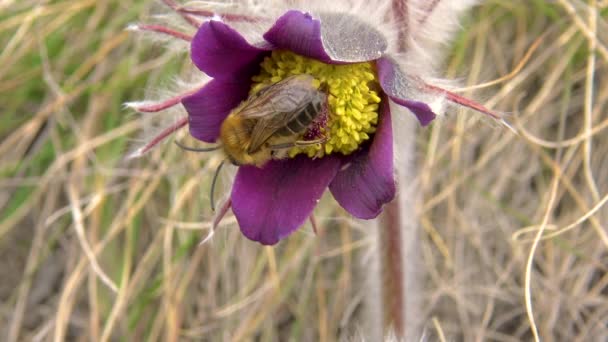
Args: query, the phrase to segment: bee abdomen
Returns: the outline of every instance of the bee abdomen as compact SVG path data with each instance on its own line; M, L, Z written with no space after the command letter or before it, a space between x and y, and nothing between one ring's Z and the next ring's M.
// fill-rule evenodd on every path
M298 113L294 117L291 121L287 123L284 127L276 132L277 135L282 136L290 136L298 134L304 132L315 119L319 114L321 110L321 103L318 101L312 101Z

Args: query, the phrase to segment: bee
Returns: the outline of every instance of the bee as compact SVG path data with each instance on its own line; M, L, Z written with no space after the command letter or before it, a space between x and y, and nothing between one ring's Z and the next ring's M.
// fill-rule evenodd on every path
M222 124L220 130L220 137L221 145L209 148L192 148L175 141L182 149L195 152L205 152L222 149L227 157L217 167L214 174L210 191L211 209L215 212L214 191L219 173L226 160L237 166L250 165L261 167L272 159L286 158L288 149L299 146L307 146L320 144L326 141L326 137L317 138L313 133L313 140L306 140L310 134L309 129L316 124L316 121L327 108L327 94L322 88L318 89L314 84L315 79L311 75L301 74L288 77L251 95L229 114Z
M272 159L281 159L287 155L286 151L290 148L298 146L308 146L322 143L325 139L303 140L308 129L323 111L326 107L327 97L326 93L314 86L314 79L311 75L302 74L288 77L253 94L230 113L221 125L220 134L223 149L229 161L235 165L252 165L260 167Z

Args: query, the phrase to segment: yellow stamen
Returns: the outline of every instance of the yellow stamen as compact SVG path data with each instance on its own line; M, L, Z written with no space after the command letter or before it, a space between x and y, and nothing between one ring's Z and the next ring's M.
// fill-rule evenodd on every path
M369 62L344 65L332 65L298 55L289 51L277 51L272 52L271 56L265 58L261 65L261 73L253 77L252 94L291 75L308 74L314 77L318 82L317 86L323 85L327 88L329 109L327 125L323 134L327 139L323 144L292 148L288 153L291 157L304 152L310 157L320 157L332 153L340 153L347 155L353 152L375 132L378 119L378 110L381 99L378 92L373 89L379 89L377 79L373 65Z

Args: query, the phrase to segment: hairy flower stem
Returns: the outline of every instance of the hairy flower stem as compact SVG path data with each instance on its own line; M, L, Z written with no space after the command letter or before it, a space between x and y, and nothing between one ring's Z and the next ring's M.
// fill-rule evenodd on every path
M188 14L192 14L198 16L209 17L220 16L223 20L231 22L255 22L263 20L265 18L243 15L217 12L206 10L202 10L182 8L183 9L178 9L180 13Z
M200 27L200 23L198 20L191 16L186 13L184 13L180 10L180 6L173 0L163 0L163 3L177 13L186 21L191 25L196 28Z
M175 122L174 124L164 129L145 145L137 150L130 156L131 158L138 157L146 153L165 139L180 129L188 124L188 118L184 117Z
M200 89L196 88L157 103L145 103L131 102L124 104L128 107L132 108L137 111L143 113L152 113L159 112L177 105L181 103L184 98L195 93Z
M397 192L393 201L385 205L382 213L377 222L375 263L376 267L376 280L370 284L377 286L373 289L378 304L368 303L375 306L376 314L381 314L380 322L376 323L382 327L382 337L400 341L420 340L420 328L418 283L420 270L417 262L420 258L417 247L418 224L414 210L418 192L416 182L415 152L415 137L418 121L406 111L391 103L391 113L393 120L393 137L395 176Z
M168 35L188 42L192 40L192 36L187 34L170 28L165 26L159 25L143 24L133 26L133 30L137 30L148 31Z
M407 46L407 39L406 39L409 28L409 11L408 2L403 0L392 0L392 9L395 21L397 22L400 29L398 33L399 39L399 51L405 51Z
M378 236L381 284L382 290L382 316L384 334L392 333L398 338L403 338L405 335L405 305L406 301L405 286L405 273L403 259L404 253L402 249L401 217L399 199L397 199L385 206L383 214L380 221L380 227Z
M384 337L390 336L402 341L418 340L420 336L419 297L419 278L421 270L417 267L420 257L418 247L418 224L414 209L417 196L417 187L413 182L415 167L413 162L415 122L411 120L394 127L394 131L405 132L406 139L395 138L399 148L397 152L397 182L398 190L397 195L393 201L386 205L378 221L377 246L376 258L377 262L377 288L380 293L376 296L380 302L380 307L376 309L382 314L381 318Z

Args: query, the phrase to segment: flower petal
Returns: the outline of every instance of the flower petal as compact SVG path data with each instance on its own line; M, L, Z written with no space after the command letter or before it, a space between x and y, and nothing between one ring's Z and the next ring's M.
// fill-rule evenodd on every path
M346 167L339 171L329 187L331 192L338 203L355 217L363 219L375 218L382 210L382 206L394 198L396 189L393 171L393 147L391 119L389 106L386 102L382 107L379 123L371 145L366 149L360 151L353 155Z
M370 25L360 20L354 16L342 13L320 13L317 20L310 14L294 10L290 10L280 17L265 35L264 39L280 49L290 50L296 53L328 63L350 63L370 61L381 57L388 47L387 41L381 33Z
M319 20L315 19L309 14L294 10L289 10L277 20L271 28L263 35L264 39L275 46L276 48L290 50L301 55L328 63L333 62L325 50L321 38L321 24Z
M299 156L293 159L277 160L268 162L263 168L257 168L253 166L243 166L239 168L233 185L231 197L233 210L243 234L250 239L266 245L276 244L280 239L285 237L301 226L310 215L325 190L338 171L341 162L338 158L330 156L314 160L309 159L305 156Z
M268 50L251 45L238 32L222 22L212 20L203 24L199 29L193 38L191 45L191 58L193 62L201 71L214 78L235 78L246 79L250 77L259 70L259 65Z
M190 134L194 137L205 142L215 142L219 136L221 124L231 111L247 98L248 94L249 86L248 82L235 82L223 81L214 79L209 82L195 94L186 97L182 99L182 103L188 113Z
M385 93L389 96L391 100L398 104L407 108L415 114L422 126L428 125L436 116L428 104L423 102L412 100L411 97L412 90L415 86L411 77L402 72L396 63L389 58L384 57L377 60L377 67L380 84Z
M387 40L383 34L371 25L362 21L358 17L345 13L320 13L322 43L326 52L332 60L351 63L371 61L379 58L388 50L388 44Z

